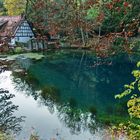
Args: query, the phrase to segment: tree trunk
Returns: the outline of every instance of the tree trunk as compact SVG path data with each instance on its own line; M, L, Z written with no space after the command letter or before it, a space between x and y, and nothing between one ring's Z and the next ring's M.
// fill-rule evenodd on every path
M86 43L85 44L85 39L83 30L84 29L80 28L81 34L83 45L84 47Z

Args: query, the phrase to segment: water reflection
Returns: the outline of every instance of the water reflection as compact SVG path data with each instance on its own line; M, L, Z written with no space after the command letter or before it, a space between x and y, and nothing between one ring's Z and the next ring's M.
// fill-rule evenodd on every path
M93 132L92 130L92 133L95 132L96 129L97 131L98 126L96 124L94 119L92 117L91 119L90 113L86 112L83 112L82 110L74 108L71 108L71 107L67 105L65 105L57 107L59 113L58 114L59 119L69 128L70 128L71 132L71 133L75 133L78 134L82 132L84 130L90 129L89 128L89 126L92 122L92 129L95 124L96 126L94 130Z
M57 116L64 126L70 129L71 133L75 134L79 134L84 130L88 130L92 133L95 133L99 128L103 128L107 126L112 123L119 123L122 119L127 120L125 117L125 107L123 107L126 101L118 102L114 99L114 95L119 92L120 92L124 84L132 80L130 75L133 68L134 68L135 64L127 60L121 61L122 59L118 61L112 59L102 60L92 57L89 55L73 53L74 54L70 54L64 55L59 54L58 57L54 55L48 56L46 59L31 66L29 70L27 75L20 75L16 73L13 73L13 82L15 85L15 90L20 91L24 91L25 95L31 96L40 104L47 107L51 113L57 112Z
M62 96L60 90L53 86L49 85L47 85L43 88L39 90L39 87L38 90L33 89L34 86L31 86L23 77L17 77L17 76L12 78L16 86L15 87L16 90L21 91L25 91L24 93L29 96L32 96L36 101L37 99L38 103L44 106L47 106L50 113L55 113L53 112L57 111L57 116L62 123L63 123L65 127L69 128L69 129L72 134L79 134L84 131L89 131L93 134L95 134L95 132L102 128L105 128L106 126L102 124L106 124L106 122L108 126L111 122L111 120L109 123L109 119L105 120L103 118L109 116L100 116L100 114L98 115L97 109L95 106L91 106L90 105L89 110L84 110L78 107L78 105L77 100L76 100L73 98L68 98L70 99L66 101L68 102L63 102L61 98ZM100 120L100 117L102 117L102 120Z
M26 91L25 94L29 96L31 95L34 99L38 101L38 103L44 106L47 106L49 111L52 113L57 110L57 115L60 121L68 128L69 128L72 134L79 134L84 130L90 129L90 130L93 134L98 128L98 127L95 121L95 117L93 117L93 114L89 112L85 112L77 107L77 104L75 99L74 98L70 98L68 102L62 102L61 97L61 92L55 87L50 85L46 85L44 88L37 91L33 89L34 88L28 85L28 82L25 81L26 77L18 78L16 74L16 77L13 77L13 80L16 86L15 87L16 90L21 91L19 90ZM24 84L24 88L23 86Z
M28 72L28 76L27 73L22 74L24 73L22 73L12 72L12 83L14 86L15 91L20 91L24 92L27 96L30 96L31 95L36 101L38 97L38 94L37 89L39 89L37 85L38 83L34 77L32 79L32 74L31 76Z
M5 133L8 132L6 133L11 133L11 132L16 134L19 133L22 128L20 124L20 123L24 121L24 116L18 117L15 116L14 113L17 109L18 111L18 106L14 105L11 100L14 96L14 95L9 93L9 91L2 89L0 89L0 130Z

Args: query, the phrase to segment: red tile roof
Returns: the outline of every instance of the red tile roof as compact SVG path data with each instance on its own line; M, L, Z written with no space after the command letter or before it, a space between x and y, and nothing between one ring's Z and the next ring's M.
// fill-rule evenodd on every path
M7 23L2 31L0 28L0 37L8 37L13 36L16 30L22 19L22 17L20 16L0 16L0 20L1 26L5 25L1 23L6 23L7 21Z

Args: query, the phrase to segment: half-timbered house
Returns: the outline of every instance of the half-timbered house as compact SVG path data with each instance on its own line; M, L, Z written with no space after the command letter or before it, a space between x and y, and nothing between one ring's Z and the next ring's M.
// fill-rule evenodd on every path
M30 40L36 37L35 36L33 29L31 25L25 17L21 16L0 16L0 40L6 40L11 45L15 45L16 42L18 42L26 43Z

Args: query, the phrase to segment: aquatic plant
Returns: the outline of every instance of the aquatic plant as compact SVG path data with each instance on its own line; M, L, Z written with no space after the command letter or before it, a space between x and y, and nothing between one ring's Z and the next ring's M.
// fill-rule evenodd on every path
M60 92L58 88L54 86L48 85L47 85L42 89L41 96L46 100L53 101L54 102L58 102L60 99Z
M70 98L68 102L69 102L70 107L75 108L73 107L77 107L77 103L75 99L74 98Z
M97 110L95 106L91 106L90 108L89 106L89 111L92 115L93 116L97 115Z
M127 120L130 119L126 116L127 117L118 116L115 114L110 115L106 114L100 114L96 117L96 121L104 127L107 126L111 126L120 124L121 122L125 123L129 121Z
M119 116L123 114L124 116L129 114L127 112L127 107L126 103L128 103L126 101L122 101L119 103L114 105L114 114L119 115Z
M39 82L35 75L34 76L31 72L27 72L27 74L25 78L26 82L30 84L31 85L38 85Z

